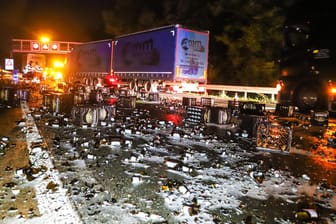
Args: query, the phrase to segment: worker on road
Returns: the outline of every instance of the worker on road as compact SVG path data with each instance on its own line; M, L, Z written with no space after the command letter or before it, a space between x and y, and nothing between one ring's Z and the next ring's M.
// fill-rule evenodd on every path
M27 65L25 67L23 71L23 72L27 79L32 79L34 74L33 63L32 61L29 61Z

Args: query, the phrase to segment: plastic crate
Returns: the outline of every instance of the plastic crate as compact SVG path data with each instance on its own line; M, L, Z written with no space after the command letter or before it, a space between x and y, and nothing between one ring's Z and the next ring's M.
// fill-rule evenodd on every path
M201 107L189 106L191 107L187 107L186 112L185 122L189 124L197 124L204 123L205 121L204 117L205 113L205 109Z
M264 149L275 150L285 152L289 152L291 147L292 137L292 130L290 127L286 126L276 123L260 123L257 128L256 147L259 149Z

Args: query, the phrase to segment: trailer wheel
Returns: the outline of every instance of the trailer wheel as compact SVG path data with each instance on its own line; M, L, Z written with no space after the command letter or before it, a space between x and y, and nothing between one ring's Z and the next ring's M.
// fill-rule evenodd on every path
M151 82L150 81L146 81L144 84L144 88L146 92L149 92L151 89Z
M94 80L91 78L89 78L89 86L94 86Z
M131 80L133 81L130 81L129 85L129 89L132 90L136 91L138 86L137 83L137 81L135 80Z
M84 84L87 86L90 86L90 79L89 78L85 78L84 80Z
M82 86L82 83L78 80L73 82L74 83L73 86L79 90Z
M88 86L93 86L95 81L95 80L91 78L87 78L86 80L85 78L85 85Z
M306 83L300 86L295 92L294 99L301 113L308 113L312 110L322 109L325 107L326 97L323 90L322 86L316 83Z
M97 78L96 78L94 79L93 80L93 86L97 86L97 85L99 82Z

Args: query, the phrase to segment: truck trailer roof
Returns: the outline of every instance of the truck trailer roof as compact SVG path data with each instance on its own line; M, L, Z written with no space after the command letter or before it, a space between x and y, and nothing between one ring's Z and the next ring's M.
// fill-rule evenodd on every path
M117 35L115 39L116 39L133 35L135 35L143 33L156 31L164 29L173 28L182 28L192 30L196 32L210 33L209 32L211 31L205 30L198 30L197 28L186 26L179 24L171 24L169 25L158 27L153 28L144 30L131 33L127 34L123 34L118 36Z

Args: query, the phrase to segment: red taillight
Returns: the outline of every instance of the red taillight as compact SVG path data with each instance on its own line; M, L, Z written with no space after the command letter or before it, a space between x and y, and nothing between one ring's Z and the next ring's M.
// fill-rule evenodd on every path
M328 83L330 93L333 95L335 95L336 93L336 87L332 81L330 79Z
M110 75L106 77L107 83L108 85L113 86L117 86L119 83L119 78L117 76L113 75Z
M336 94L336 87L331 87L330 90L332 94Z
M106 100L107 104L109 105L113 105L117 103L118 99L119 98L110 98Z
M284 69L282 70L281 71L281 76L285 76L284 77L288 76L288 71Z
M180 125L182 122L182 117L180 115L176 114L169 114L165 115L166 120L171 122L176 125Z

